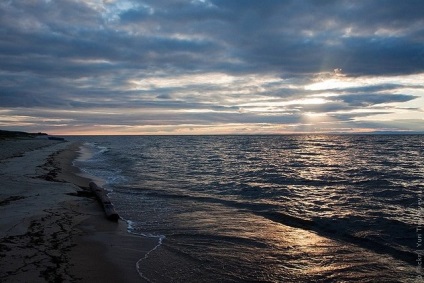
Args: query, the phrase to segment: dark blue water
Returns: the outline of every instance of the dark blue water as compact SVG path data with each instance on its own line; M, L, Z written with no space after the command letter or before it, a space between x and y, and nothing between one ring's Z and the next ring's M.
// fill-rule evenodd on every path
M158 238L158 247L136 264L142 277L153 282L403 282L421 282L420 241L421 206L420 202L424 186L424 135L295 135L291 136L193 136L77 137L85 143L83 152L92 152L75 163L82 169L105 180L116 209L127 222L131 233Z

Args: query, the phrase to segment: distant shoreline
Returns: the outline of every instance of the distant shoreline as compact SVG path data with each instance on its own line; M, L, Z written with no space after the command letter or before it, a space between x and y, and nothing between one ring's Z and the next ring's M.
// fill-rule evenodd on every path
M349 133L277 133L273 134L269 133L245 134L235 134L237 133L229 134L195 134L197 135L181 134L136 134L132 135L124 134L110 135L112 134L92 135L74 135L62 134L58 136L65 137L89 137L100 136L121 137L119 136L126 137L137 136L139 137L144 136L149 137L153 136L154 137L171 137L176 136L174 137L185 136L189 137L191 136L195 137L198 136L202 137L213 136L270 136L314 136L312 135L321 136L327 136L325 135L334 136L356 136L367 135L365 136L374 135L424 135L424 132L411 132L371 132Z
M102 134L98 135L84 134L56 134L52 135L45 133L41 132L35 133L31 133L19 131L0 130L0 139L17 138L21 138L52 137L75 137L82 136L80 137L91 136L125 136L123 137L132 136L199 136L291 136L314 135L340 135L345 136L354 135L424 135L424 131L383 131L361 132L324 132L320 133L316 132L283 133L255 133L249 134L245 133L213 134L198 134L194 135L188 134Z
M49 134L40 132L36 133L31 133L19 131L12 131L0 130L0 139L3 138L10 138L29 137L46 136Z

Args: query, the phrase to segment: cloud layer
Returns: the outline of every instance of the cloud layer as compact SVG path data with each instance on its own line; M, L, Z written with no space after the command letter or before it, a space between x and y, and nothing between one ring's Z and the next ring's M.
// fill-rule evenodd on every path
M27 130L43 130L60 133L232 133L278 133L308 131L424 130L422 123L424 100L424 24L424 1L272 1L234 0L230 1L184 0L173 1L151 0L142 1L122 0L21 0L0 2L0 127Z

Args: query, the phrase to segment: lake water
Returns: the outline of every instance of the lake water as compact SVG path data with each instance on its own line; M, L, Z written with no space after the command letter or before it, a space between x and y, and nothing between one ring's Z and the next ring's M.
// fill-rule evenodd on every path
M83 170L103 179L117 211L128 224L129 233L157 238L158 246L135 264L141 276L149 281L166 282L421 282L422 268L420 252L424 210L422 199L424 188L424 135L289 135L285 136L104 136L71 138L84 142L83 155L74 163Z

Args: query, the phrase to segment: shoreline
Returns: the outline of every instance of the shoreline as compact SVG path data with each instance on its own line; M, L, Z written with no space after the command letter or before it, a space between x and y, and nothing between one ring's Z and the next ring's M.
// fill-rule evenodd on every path
M127 223L121 219L116 223L107 220L101 207L94 199L78 196L77 191L88 186L91 179L72 163L78 156L81 143L75 142L55 142L35 139L29 140L0 141L2 146L10 149L7 156L0 156L0 181L7 189L0 192L0 212L4 216L0 220L0 262L2 266L0 277L1 282L49 282L53 281L82 282L96 282L101 280L108 282L146 282L139 274L136 268L136 262L157 244L155 240L133 235L127 232Z

